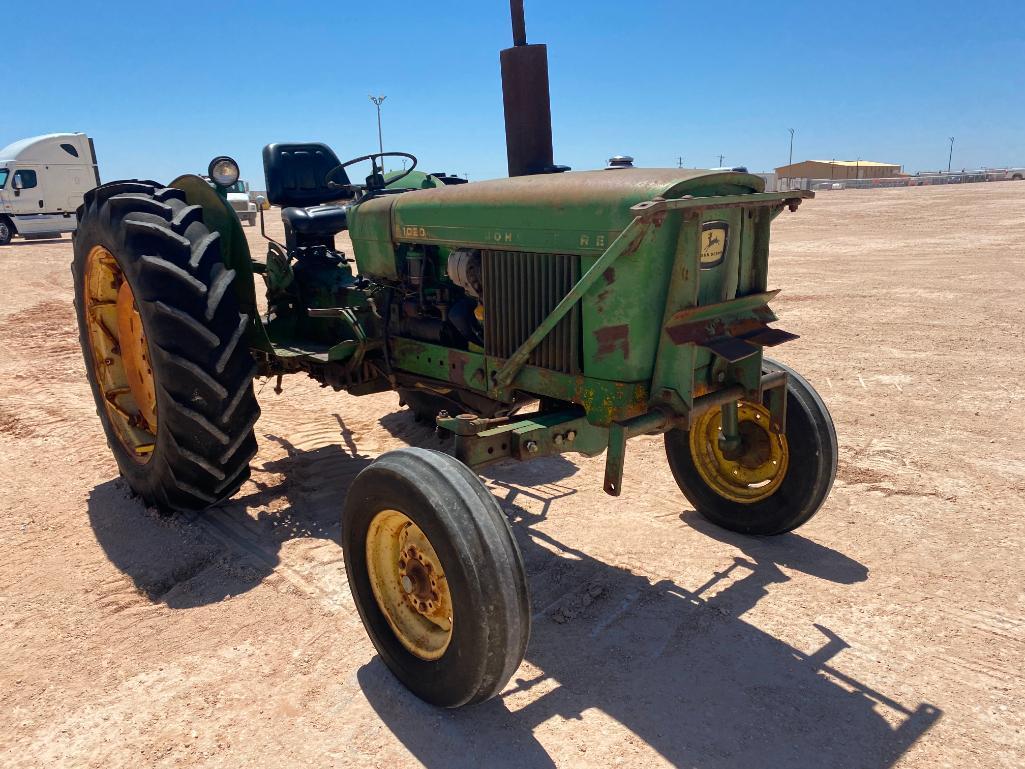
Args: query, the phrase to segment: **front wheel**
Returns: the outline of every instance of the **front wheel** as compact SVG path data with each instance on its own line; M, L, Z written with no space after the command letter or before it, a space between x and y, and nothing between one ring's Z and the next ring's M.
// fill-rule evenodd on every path
M13 226L3 217L0 217L0 245L7 245L11 240L14 234Z
M791 368L765 358L762 372L787 372L787 417L784 434L777 432L770 426L769 411L763 404L741 401L738 410L741 445L736 452L725 454L718 444L721 411L717 408L696 417L690 431L676 429L665 434L665 444L669 465L681 491L701 515L721 527L744 534L777 535L794 529L806 522L817 512L828 495L836 474L838 449L835 429L826 406L810 384Z
M343 515L342 542L349 585L364 625L380 656L395 676L416 695L435 706L456 707L481 702L499 693L522 661L529 635L530 613L523 561L507 521L493 496L467 467L448 455L416 447L385 453L356 477L348 494Z

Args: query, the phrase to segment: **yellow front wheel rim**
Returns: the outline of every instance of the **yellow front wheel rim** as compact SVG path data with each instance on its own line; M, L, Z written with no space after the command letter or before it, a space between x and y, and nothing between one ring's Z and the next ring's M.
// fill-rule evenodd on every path
M733 452L724 452L720 443L721 427L721 410L717 408L707 411L696 419L690 430L690 448L694 465L705 484L720 496L738 503L749 504L764 500L776 492L785 477L789 460L789 450L785 434L772 428L770 411L760 404L742 401L738 405L738 421L741 440L740 447Z
M421 659L436 660L444 654L452 638L453 618L452 600L444 570L435 550L421 529L407 515L395 510L384 510L377 513L370 523L366 543L367 569L374 597L396 637L408 651Z
M103 404L117 439L133 459L142 464L148 461L155 446L158 425L155 382L152 371L148 345L133 292L113 254L103 246L96 245L86 257L84 275L83 310L89 341L94 378L103 398Z

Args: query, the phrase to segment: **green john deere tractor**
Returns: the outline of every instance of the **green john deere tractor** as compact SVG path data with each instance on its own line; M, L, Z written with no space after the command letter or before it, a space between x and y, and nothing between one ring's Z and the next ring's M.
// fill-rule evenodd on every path
M166 510L204 510L233 495L249 475L259 411L252 380L301 373L354 396L396 389L407 404L453 435L452 454L411 447L383 454L354 480L344 504L342 545L352 594L372 641L393 673L422 699L450 708L481 701L499 692L522 661L531 622L526 581L519 549L497 503L474 471L493 463L573 453L605 457L604 490L620 496L628 438L663 433L670 471L693 507L721 527L749 534L780 534L803 524L821 507L836 474L837 444L829 413L811 386L796 372L763 358L763 350L794 337L774 327L767 276L770 223L785 209L795 210L807 192L764 193L762 179L745 173L620 167L574 173L553 164L546 47L525 42L521 2L513 1L514 46L501 54L510 178L469 184L416 170L416 159L407 153L376 153L342 163L325 144L271 144L263 150L269 202L282 207L286 242L270 242L265 261L252 260L237 214L201 176L182 176L167 186L138 180L109 183L87 193L75 239L74 273L81 342L99 416L124 478L146 502ZM210 165L210 178L225 188L238 180L238 165L223 156ZM268 312L257 311L255 274L265 281ZM371 163L365 182L352 183L347 171L359 162ZM405 157L409 170L384 174L386 157ZM336 249L335 236L348 228L353 255Z

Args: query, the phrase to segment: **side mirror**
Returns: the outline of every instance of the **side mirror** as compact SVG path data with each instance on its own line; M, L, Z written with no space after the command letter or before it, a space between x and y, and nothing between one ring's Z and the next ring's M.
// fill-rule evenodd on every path
M258 209L263 210L266 202L266 198L261 195L257 195L255 201L257 205Z
M20 176L15 175L12 181L12 188L17 191L23 190L24 186Z

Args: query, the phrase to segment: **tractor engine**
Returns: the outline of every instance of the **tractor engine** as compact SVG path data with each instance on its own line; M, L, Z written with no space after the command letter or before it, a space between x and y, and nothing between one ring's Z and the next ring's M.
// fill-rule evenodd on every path
M391 330L395 335L461 349L482 352L484 347L482 262L480 250L464 249L449 250L430 246L406 248L404 256L404 273L395 291L394 308L389 319Z

